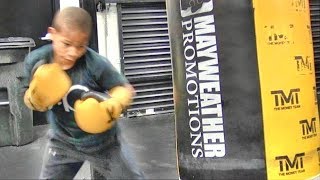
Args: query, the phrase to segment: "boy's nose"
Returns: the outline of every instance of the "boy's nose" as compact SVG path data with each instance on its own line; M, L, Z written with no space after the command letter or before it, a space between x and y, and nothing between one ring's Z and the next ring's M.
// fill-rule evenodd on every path
M76 57L77 57L78 53L79 53L77 49L78 48L73 47L69 47L67 54L68 52L67 56L68 54L68 56L73 58Z

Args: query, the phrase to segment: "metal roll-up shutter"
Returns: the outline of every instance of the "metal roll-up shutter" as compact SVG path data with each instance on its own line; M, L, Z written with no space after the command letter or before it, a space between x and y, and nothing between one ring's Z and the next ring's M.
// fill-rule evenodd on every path
M310 0L309 2L310 8L311 24L313 41L314 53L315 68L316 82L318 98L320 95L320 0Z
M165 3L161 3L126 3L120 5L119 16L120 23L121 48L123 64L122 70L126 77L134 87L137 93L133 103L127 111L127 117L154 114L169 113L174 111L173 98L172 75L172 69L170 51L169 37L168 32L167 19Z

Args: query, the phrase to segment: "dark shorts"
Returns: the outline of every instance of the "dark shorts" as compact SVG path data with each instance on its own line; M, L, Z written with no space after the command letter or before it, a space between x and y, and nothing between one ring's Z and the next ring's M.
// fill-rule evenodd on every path
M46 148L41 172L40 179L73 179L85 161L89 161L91 167L95 173L93 174L99 174L106 179L144 179L144 175L138 168L135 163L136 163L123 138L118 134L106 139L103 147L98 149L94 148L90 148L82 149L77 148L73 145L69 144L58 138L48 135L49 141Z

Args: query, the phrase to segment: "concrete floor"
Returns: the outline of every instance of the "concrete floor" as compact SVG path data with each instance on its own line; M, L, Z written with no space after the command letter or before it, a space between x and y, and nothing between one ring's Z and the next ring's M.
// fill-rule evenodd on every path
M176 164L174 122L174 114L164 114L160 115L144 116L135 118L123 119L119 122L125 137L128 139L129 145L135 154L138 161L138 165L144 170L147 179L178 179ZM34 141L26 145L17 147L15 146L0 147L0 179L37 179L39 175L42 162L42 155L45 147L46 141L45 135L47 130L47 125L34 126ZM90 167L89 163L85 163L80 170L75 179L90 179L91 177Z

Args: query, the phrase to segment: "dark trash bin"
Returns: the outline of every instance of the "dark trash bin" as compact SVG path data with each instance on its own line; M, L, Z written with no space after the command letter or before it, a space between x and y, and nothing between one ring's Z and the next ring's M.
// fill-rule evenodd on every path
M33 140L33 120L32 111L27 108L24 104L23 99L22 84L21 82L24 70L23 69L23 62L26 55L30 52L31 48L35 46L35 43L33 39L25 37L11 37L7 38L0 38L0 146L15 145L17 146L27 144Z

